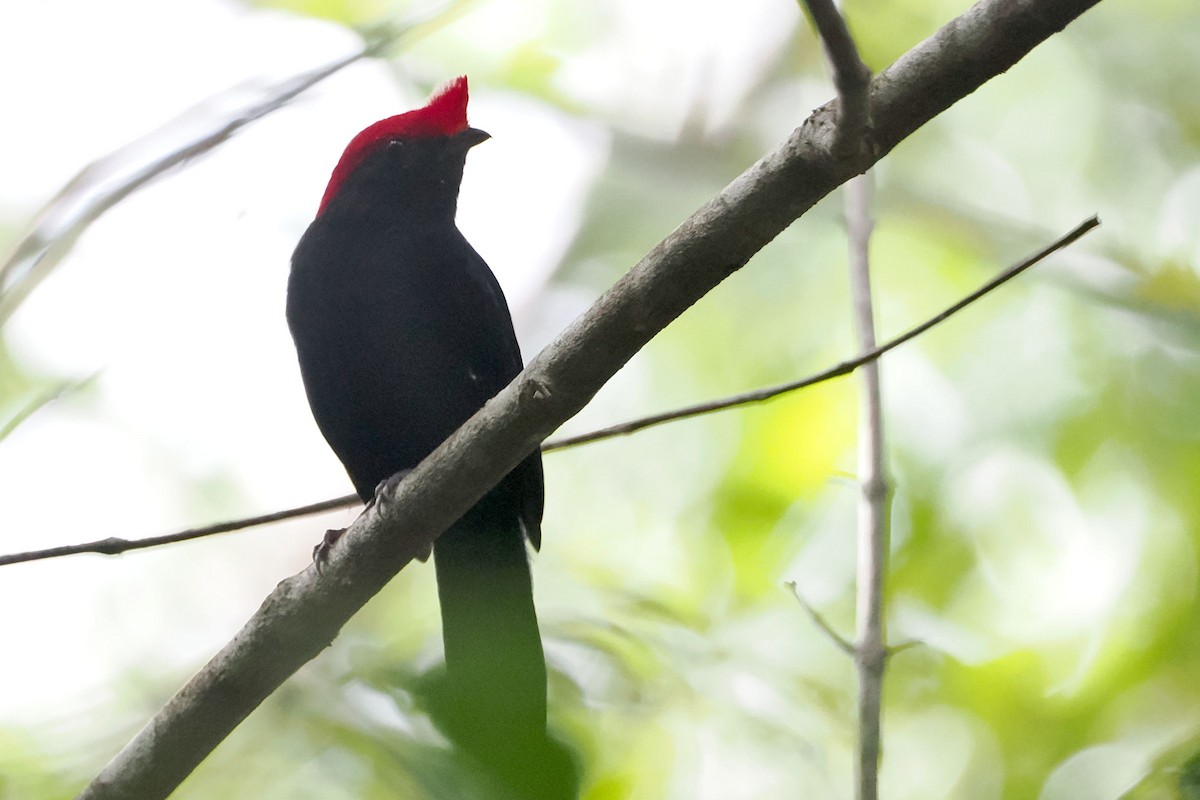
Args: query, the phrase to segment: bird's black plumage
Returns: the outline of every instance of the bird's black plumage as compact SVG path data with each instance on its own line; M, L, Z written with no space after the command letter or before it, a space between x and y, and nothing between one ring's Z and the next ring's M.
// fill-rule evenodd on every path
M369 502L379 482L418 463L521 371L522 361L506 300L491 270L460 233L453 219L467 148L480 141L479 132L469 129L453 137L389 142L359 165L304 234L293 255L286 314L297 349L309 402L322 433L345 466L360 497ZM535 547L539 546L543 496L540 455L532 454L495 491L509 497L516 518Z
M465 82L461 129L439 135L391 136L356 154L353 168L336 174L320 211L294 251L288 288L287 318L295 342L305 387L316 422L364 501L370 501L379 482L415 466L519 373L523 363L505 298L492 272L455 226L455 210L467 150L488 136L465 125ZM570 792L537 789L539 765L518 762L546 753L546 668L535 614L525 539L539 547L543 500L542 461L535 451L434 543L434 555L441 604L450 698L449 731L518 797L566 797Z

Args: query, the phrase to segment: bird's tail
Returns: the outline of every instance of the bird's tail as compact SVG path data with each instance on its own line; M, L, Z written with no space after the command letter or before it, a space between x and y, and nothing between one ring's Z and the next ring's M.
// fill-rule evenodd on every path
M451 738L514 798L573 798L573 765L564 749L546 735L546 668L533 600L531 576L525 542L516 514L492 494L486 497L435 542L434 552L448 677L446 718Z

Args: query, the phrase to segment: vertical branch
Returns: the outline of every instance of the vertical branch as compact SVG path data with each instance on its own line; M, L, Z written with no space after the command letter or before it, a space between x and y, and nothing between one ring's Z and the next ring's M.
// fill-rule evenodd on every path
M834 155L845 157L860 151L867 144L870 125L869 112L869 96L871 71L861 59L844 18L832 0L804 0L802 7L806 9L821 41L838 98L838 113L832 148Z
M887 655L883 609L883 596L889 536L889 491L885 468L884 437L878 361L862 365L859 428L859 483L860 489L857 544L857 641L851 649L858 674L858 746L855 787L856 800L877 800L881 745L882 688ZM832 0L803 0L824 47L838 96L838 112L834 137L834 154L845 158L869 150L871 140L870 71L862 61L844 19ZM869 352L877 347L869 270L871 181L867 174L857 175L846 184L844 197L849 251L850 282L859 352Z
M881 715L883 679L887 656L883 608L883 597L889 538L889 487L886 473L879 363L875 361L862 366L859 429L859 482L860 490L857 545L857 644L855 648L855 662L858 674L858 715L859 741L856 773L856 797L860 800L876 800L878 793L878 772L881 749ZM850 281L859 349L867 352L876 346L868 251L872 222L870 215L871 181L869 173L854 178L846 185L844 197L849 248Z

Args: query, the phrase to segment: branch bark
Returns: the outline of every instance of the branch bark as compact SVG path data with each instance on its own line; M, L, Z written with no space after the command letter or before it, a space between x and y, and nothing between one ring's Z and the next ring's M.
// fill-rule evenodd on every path
M859 374L861 380L858 479L860 492L858 518L857 567L857 642L854 649L858 680L858 746L856 796L860 800L877 800L881 739L883 681L887 652L883 604L889 540L889 484L887 475L879 361L865 365ZM872 226L870 214L870 174L857 176L844 187L850 258L850 279L859 348L868 351L876 347L875 320L869 270L869 244Z
M878 151L837 159L830 147L835 114L831 103L817 110L781 145L758 161L660 243L536 358L521 375L352 525L333 550L319 577L313 567L280 583L245 627L144 728L79 796L88 800L152 800L166 797L226 735L293 672L330 644L344 623L414 557L427 552L432 540L553 431L585 405L604 383L660 330L737 269L804 212L846 180L863 172L914 130L1003 70L1092 6L1099 0L983 0L904 56L871 84L871 112Z

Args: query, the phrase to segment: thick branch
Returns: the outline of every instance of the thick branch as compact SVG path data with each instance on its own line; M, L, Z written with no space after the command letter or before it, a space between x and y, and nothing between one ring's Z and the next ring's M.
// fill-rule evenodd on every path
M839 161L830 151L831 106L817 110L789 139L746 171L656 247L547 348L517 378L350 528L334 550L320 577L312 568L282 582L248 623L113 760L80 796L92 800L116 798L146 800L166 797L226 735L293 672L329 644L345 622L419 552L564 421L570 418L654 335L735 270L822 197L874 162L869 154ZM1098 0L985 0L915 49L873 82L872 117L881 153L991 77L1003 71Z

